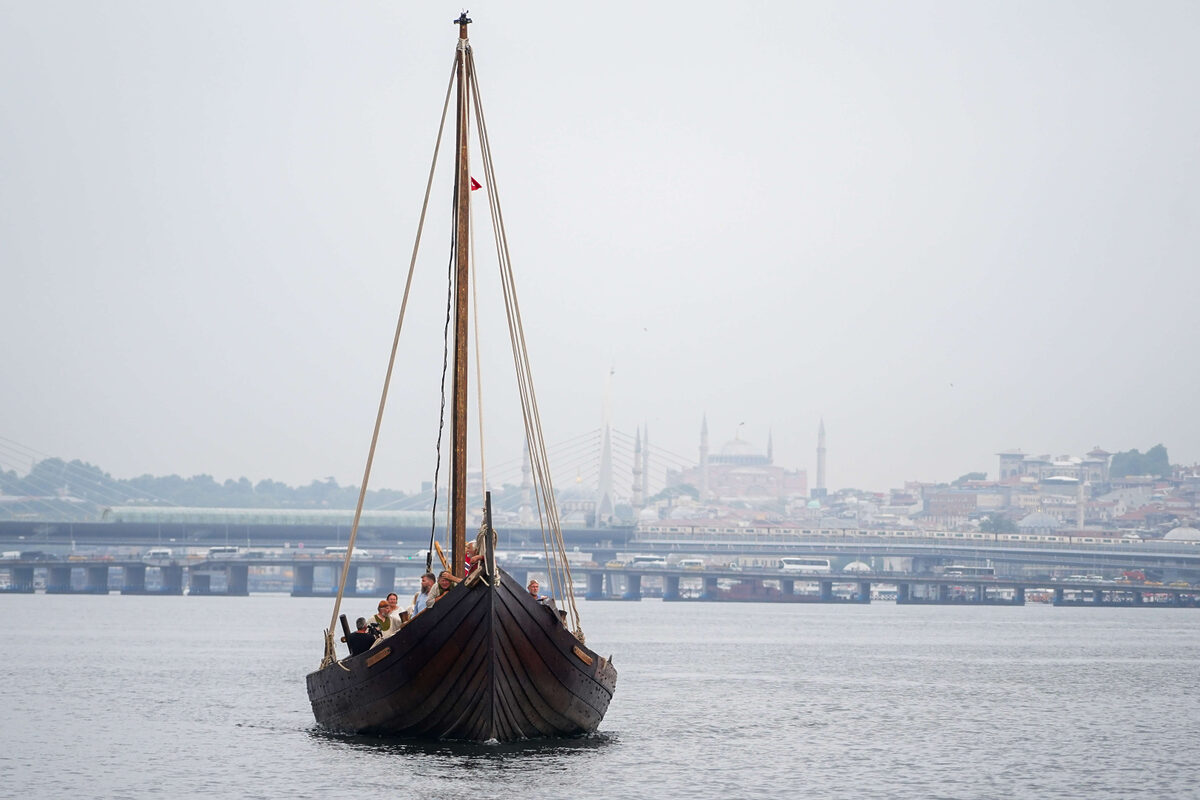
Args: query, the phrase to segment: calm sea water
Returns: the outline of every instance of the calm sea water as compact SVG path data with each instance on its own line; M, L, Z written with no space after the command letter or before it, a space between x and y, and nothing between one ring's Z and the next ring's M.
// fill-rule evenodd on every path
M0 714L0 795L16 797L153 797L183 795L265 798L338 797L354 791L393 798L461 796L555 798L599 797L1178 798L1200 794L1200 767L1193 755L1200 724L1200 610L1116 609L994 608L736 604L584 603L581 608L591 647L613 659L620 672L618 691L598 735L579 740L504 746L431 744L325 734L314 728L303 679L318 663L331 602L280 596L147 598L0 595ZM350 601L348 615L367 612L371 603Z

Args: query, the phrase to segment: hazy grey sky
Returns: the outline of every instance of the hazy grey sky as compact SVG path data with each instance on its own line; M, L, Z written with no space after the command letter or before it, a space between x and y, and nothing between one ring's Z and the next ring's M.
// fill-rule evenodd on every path
M1196 366L1200 171L1200 3L514 3L476 2L471 31L548 441L557 442L600 425L604 376L613 365L613 424L628 432L645 421L655 443L694 458L702 413L716 448L737 431L761 448L773 428L777 463L814 470L817 423L827 421L830 486L888 487L908 479L947 480L974 469L994 474L997 449L1060 453L1168 445L1173 462L1200 461L1200 371ZM459 6L424 2L69 2L0 0L0 335L5 343L0 435L58 456L91 460L122 478L145 472L355 483L360 477L453 52ZM374 485L411 489L431 473L445 273L448 188L435 197L407 345L423 352L404 359ZM518 456L517 417L507 401L487 429L489 461ZM499 329L484 345L488 363L509 371ZM503 383L484 378L487 406L508 393Z

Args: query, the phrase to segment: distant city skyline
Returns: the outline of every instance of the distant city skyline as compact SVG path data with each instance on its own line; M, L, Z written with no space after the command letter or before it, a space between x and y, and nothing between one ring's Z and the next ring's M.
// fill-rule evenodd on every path
M1200 99L1200 4L1002 3L655 5L651 22L643 3L489 5L485 0L470 28L496 176L474 199L500 197L547 441L563 443L602 424L606 382L614 428L695 460L698 425L707 413L714 447L740 434L761 449L771 432L775 463L816 475L816 429L827 427L826 487L886 487L994 469L992 453L1011 448L1063 454L1167 445L1175 463L1200 462L1200 373L1190 361L1200 294ZM6 342L0 435L125 476L169 473L301 483L332 476L342 485L360 482L424 192L457 30L437 4L198 4L164 0L152 4L6 3L0 13L1 148L0 153L0 340ZM413 490L430 477L439 417L450 191L443 151L371 486ZM480 341L489 461L520 459L522 440L496 268L479 269ZM475 245L482 261L492 243L482 227Z
M137 470L125 475L110 469L103 459L93 460L66 454L49 454L7 437L0 437L0 471L11 471L24 476L37 461L54 458L68 462L79 460L99 468L119 479L129 479L149 474L158 477L177 475L184 478L210 474L217 483L245 478L253 484L263 480L275 481L292 486L304 486L333 477L340 486L357 486L359 482L326 475L291 481L270 475L222 474L176 470L161 472ZM641 431L631 435L614 428L614 497L625 500L634 494L628 478L635 476L633 455L635 446L658 451L651 459L650 474L642 485L649 486L651 494L662 489L669 471L681 473L694 484L699 481L699 459L640 441ZM1034 460L1042 456L1054 458L1085 457L1092 448L1079 452L1054 452L1039 448L997 449L971 468L935 476L909 475L894 484L873 486L852 481L827 487L830 494L847 489L880 492L901 488L907 483L948 483L966 474L983 472L990 481L1002 480L1011 476L1003 474L1005 459L1013 465L1012 455L1018 453ZM594 447L588 452L589 433L567 440L568 449L564 451L557 443L548 443L553 466L558 452L558 474L553 476L557 488L566 488L579 476L586 478L586 484L599 490L597 470L601 467L601 429L597 428L589 434ZM812 494L818 489L815 468L782 463L742 434L743 426L739 425L729 439L714 445L714 455L733 444L741 444L738 454L752 456L749 462L778 464L780 468L809 474L806 481L801 474L799 485L807 487L804 494ZM490 486L517 485L521 482L521 460L520 456L491 462ZM372 481L370 488L411 493L422 491L422 484L433 479L431 474L414 486L387 485ZM1157 443L1110 452L1109 454L1136 449L1143 453L1155 445L1163 444L1171 454L1170 443ZM1190 467L1193 462L1183 462L1171 456L1170 463ZM734 463L739 459L715 459ZM562 468L563 463L571 465L571 469ZM478 474L477 466L471 473Z

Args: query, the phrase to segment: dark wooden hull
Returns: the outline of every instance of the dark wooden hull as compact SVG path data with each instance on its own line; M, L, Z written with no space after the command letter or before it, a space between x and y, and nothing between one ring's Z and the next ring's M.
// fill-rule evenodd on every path
M596 730L614 692L617 674L610 662L582 645L559 621L556 611L537 602L502 569L495 584L482 580L470 587L458 587L396 634L368 651L307 675L308 693L318 724L333 730L435 739L512 741L527 738L575 736Z

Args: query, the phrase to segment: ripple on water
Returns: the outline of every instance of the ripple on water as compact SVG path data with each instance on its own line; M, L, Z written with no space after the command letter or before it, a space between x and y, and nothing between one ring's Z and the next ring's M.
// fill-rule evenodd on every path
M1136 798L1189 797L1200 776L1186 746L1200 734L1199 611L1169 610L843 606L584 603L589 642L614 656L620 675L616 697L598 734L577 739L499 744L429 743L328 733L314 726L303 682L320 658L320 628L329 621L327 601L268 596L244 598L1 596L0 629L12 645L0 651L0 703L7 713L0 731L0 779L7 795L153 797L173 792L263 798L342 797L350 791L392 797L478 796L837 797L870 793L891 798L1037 797L1041 800L1087 796ZM39 641L36 653L21 645L45 618L73 618L73 635Z

